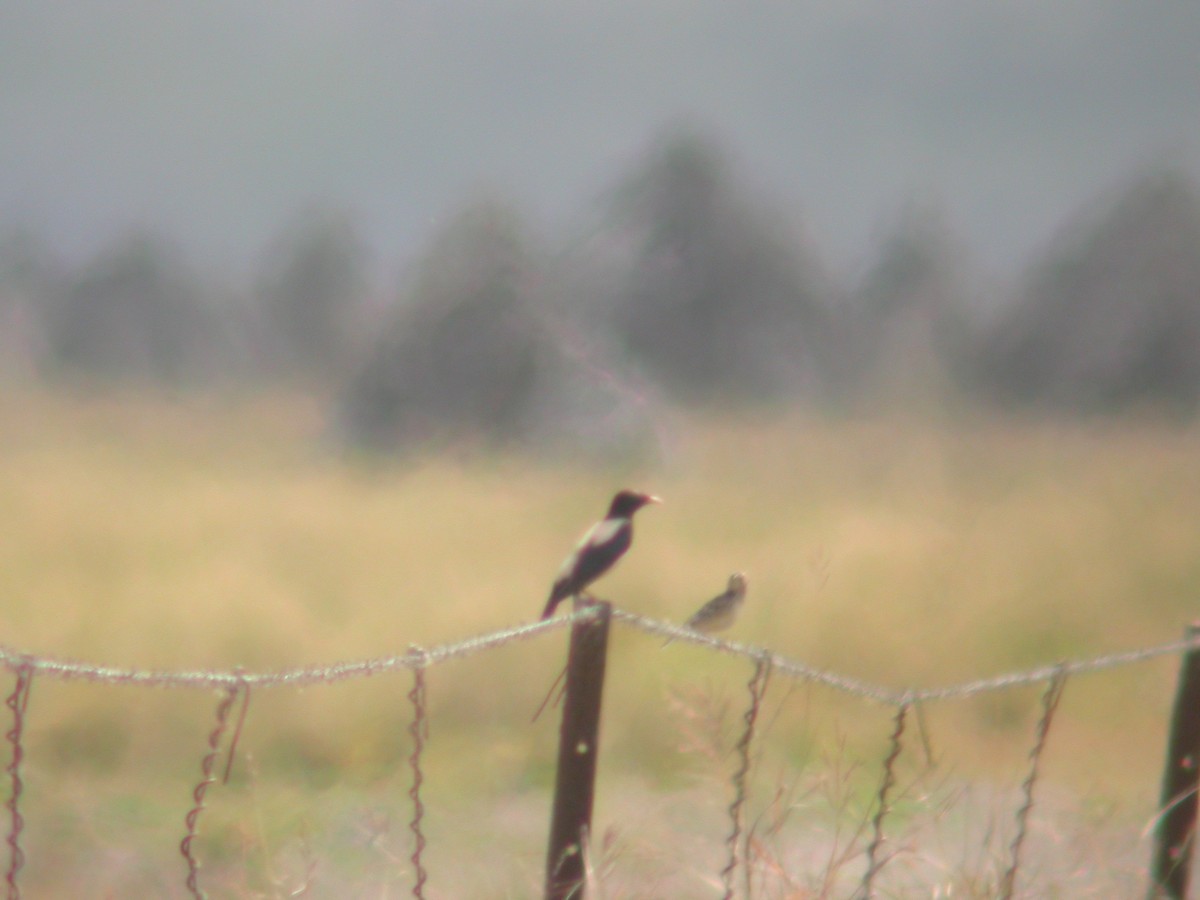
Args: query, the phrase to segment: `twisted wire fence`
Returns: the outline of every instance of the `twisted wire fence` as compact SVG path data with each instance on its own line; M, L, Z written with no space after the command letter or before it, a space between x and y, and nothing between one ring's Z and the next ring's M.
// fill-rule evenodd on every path
M192 848L209 789L216 781L216 766L238 697L243 701L228 745L225 780L248 709L251 691L338 683L403 670L412 672L410 735L413 743L408 761L411 771L413 897L423 898L428 875L424 862L423 756L427 742L429 720L425 695L427 671L440 664L537 637L595 616L594 608L584 607L565 617L505 629L430 648L410 647L405 653L370 659L261 672L204 670L174 671L131 669L32 655L0 645L0 665L16 678L6 701L12 724L4 736L10 745L7 841L10 857L4 880L10 900L20 897L19 876L24 864L21 765L25 755L25 723L32 682L41 678L97 684L180 689L219 690L220 698L189 808L184 817L180 852L186 864L185 887L194 898L206 897L200 883L201 865ZM1000 897L1013 897L1040 763L1066 682L1070 677L1117 668L1200 649L1200 634L1152 646L1056 663L941 687L896 689L819 668L763 648L720 639L614 607L612 620L653 636L664 637L751 662L755 668L747 685L749 696L735 750L738 762L730 780L735 797L727 808L730 822L727 863L720 874L726 900L735 897L735 874L739 863L743 869L745 897L751 896L748 850L743 820L755 730L769 679L780 678L822 685L844 694L896 710L886 755L882 761L864 872L855 897L877 897L875 879L889 860L887 826L908 717L914 711L920 724L923 705L1045 683L1041 711L1022 786L1022 804L1015 814L1016 832L1009 846L1009 860L999 886Z

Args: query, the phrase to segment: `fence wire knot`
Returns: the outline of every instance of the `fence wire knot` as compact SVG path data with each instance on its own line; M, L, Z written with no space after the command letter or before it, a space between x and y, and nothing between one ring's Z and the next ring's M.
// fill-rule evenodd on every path
M423 778L421 759L425 743L428 738L428 720L425 690L425 675L428 656L424 650L414 645L410 645L407 656L411 661L414 683L407 696L413 707L413 718L408 729L414 745L408 761L412 770L412 783L408 793L413 805L413 817L408 825L414 836L414 848L410 858L414 868L413 896L420 900L424 898L423 888L428 876L423 865L423 853L426 843L422 828L424 809L420 794Z
M754 673L748 684L750 703L743 716L744 726L736 748L739 760L738 767L733 776L734 798L728 809L731 822L731 830L726 842L729 853L728 860L721 873L725 891L723 900L732 900L734 893L734 876L740 855L745 858L746 850L739 854L739 846L742 830L742 818L747 792L747 780L751 765L750 751L756 723L772 666L770 654L764 653L758 656ZM749 877L748 860L744 860L747 867L747 880Z
M8 900L19 900L20 892L17 881L18 874L24 864L25 858L20 842L24 821L19 809L20 798L23 791L23 784L20 774L20 767L24 754L23 739L25 716L33 673L32 665L27 661L16 668L16 685L5 701L12 714L12 728L5 734L12 747L11 761L6 769L11 779L10 797L6 804L10 814L7 842L10 849L10 861L6 876L7 894Z

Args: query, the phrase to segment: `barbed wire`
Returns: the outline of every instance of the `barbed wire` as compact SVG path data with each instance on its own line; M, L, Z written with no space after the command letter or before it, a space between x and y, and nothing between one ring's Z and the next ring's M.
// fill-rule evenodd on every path
M508 628L425 649L416 655L408 652L364 660L317 664L256 673L240 669L176 671L116 667L37 655L0 645L0 665L12 672L20 671L60 680L115 685L194 689L256 689L276 687L301 687L368 677L403 670L426 668L545 634L596 616L594 609L586 606L568 615ZM813 666L763 647L722 639L614 607L613 619L652 636L669 638L754 662L766 658L774 674L824 685L840 692L893 707L969 697L983 693L1048 682L1059 675L1070 676L1115 668L1200 648L1200 635L1145 647L1074 660L1062 660L1028 669L932 688L893 688Z
M239 669L221 670L169 671L118 667L28 654L0 645L0 664L14 672L25 665L34 673L59 680L142 687L207 689L289 687L295 688L367 677L406 669L427 668L451 659L460 658L568 626L574 622L591 618L596 613L586 608L565 617L509 628L432 648L416 656L409 652L366 660L340 662L324 665L309 665L283 670L253 673Z
M1200 636L1179 639L1143 648L1120 651L1084 659L1060 661L1028 669L941 687L925 688L890 688L850 676L818 668L761 647L725 640L615 608L613 618L654 636L670 637L679 642L687 642L730 655L756 660L766 654L776 674L821 684L848 694L897 708L904 705L965 698L984 693L1047 682L1061 674L1065 676L1102 671L1200 648Z
M0 665L16 676L16 686L6 702L13 715L13 727L6 735L14 750L7 770L12 782L8 804L10 864L6 880L10 900L20 897L16 878L25 858L20 841L23 823L18 805L23 785L18 771L23 754L22 729L30 682L36 676L114 685L222 689L215 726L209 735L200 780L193 792L193 805L185 818L186 834L179 848L187 864L187 889L197 899L205 896L199 884L199 863L192 849L207 790L216 780L214 767L236 697L242 693L243 705L228 750L229 757L223 780L227 780L253 687L297 687L373 676L403 669L413 672L414 685L408 696L415 710L411 725L413 782L410 796L415 811L409 826L413 833L414 897L422 897L425 880L421 757L427 735L428 722L425 698L425 672L434 665L526 639L596 617L601 607L585 603L565 617L504 629L427 649L411 645L405 653L365 660L306 666L252 674L239 667L232 670L161 671L90 664L19 652L0 645ZM751 704L738 748L741 763L733 778L736 798L731 806L730 862L722 872L727 897L732 896L747 776L750 767L749 748L768 673L825 685L856 697L897 709L873 822L873 839L868 849L860 896L872 897L875 877L889 860L881 852L884 842L884 821L890 813L896 761L901 753L906 714L928 701L964 698L987 692L1048 682L1028 773L1023 784L1024 802L1017 815L1019 829L1010 848L1011 863L1003 879L1004 894L1010 897L1016 878L1040 760L1063 685L1069 675L1098 671L1200 648L1200 633L1153 646L1027 669L939 688L896 690L838 673L823 670L763 648L721 639L612 607L612 618L656 637L666 637L755 662L755 672L750 684ZM750 890L749 859L745 859L747 897Z
M1035 743L1029 754L1029 769L1022 783L1023 801L1016 814L1017 829L1010 845L1010 863L1001 880L1000 891L1001 900L1011 900L1014 894L1022 847L1026 838L1029 824L1029 817L1034 805L1034 788L1038 779L1040 760L1045 749L1051 725L1066 684L1067 676L1060 668L1045 690L1042 700L1042 713L1035 732Z
M239 686L229 686L217 706L215 727L210 732L207 743L208 749L201 763L201 778L193 790L193 803L185 818L186 834L179 846L187 866L186 888L195 900L205 900L206 895L199 885L200 863L191 847L198 835L198 825L200 817L205 808L205 800L209 787L217 781L214 772L216 760L220 752L220 743L228 724L229 714L239 692Z
M905 702L899 706L895 715L893 730L889 739L889 749L883 763L883 774L876 798L877 802L876 813L872 820L872 838L865 851L865 870L856 899L861 900L871 900L874 896L874 880L888 860L881 854L885 843L884 823L890 812L892 805L891 792L896 783L896 764L903 749L902 739L905 731L907 714L913 704Z
M757 661L753 675L747 685L750 696L750 703L743 716L744 728L735 748L740 762L732 778L735 795L728 809L732 829L726 841L728 849L728 860L721 873L724 887L724 900L734 900L734 877L739 857L742 859L746 878L749 879L749 848L740 848L739 843L743 828L742 819L747 796L747 781L752 763L750 750L756 723L770 676L770 662L764 654ZM746 897L751 895L747 886Z
M19 900L20 894L17 877L24 864L24 854L20 841L24 823L20 808L20 798L23 792L23 783L20 773L20 769L24 754L23 737L25 714L28 702L33 672L27 665L21 665L16 668L17 679L13 690L6 700L6 704L11 712L13 723L11 728L6 734L6 739L12 744L12 758L6 769L11 779L10 796L6 804L10 814L7 842L10 854L10 862L6 874L7 900Z
M414 645L409 648L409 654L417 661L413 668L414 684L407 696L413 707L413 717L409 726L409 732L412 739L412 750L408 760L412 773L409 797L413 805L413 814L408 826L414 837L413 851L410 857L414 872L414 884L412 893L416 900L424 900L424 885L427 879L423 858L426 841L423 829L424 804L421 798L421 789L424 779L421 760L428 731L428 718L425 687L424 651Z

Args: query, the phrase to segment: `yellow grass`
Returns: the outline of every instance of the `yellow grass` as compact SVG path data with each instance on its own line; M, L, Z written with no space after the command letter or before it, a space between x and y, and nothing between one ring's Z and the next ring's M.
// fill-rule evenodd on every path
M464 637L535 618L559 561L618 486L650 488L668 501L639 515L635 548L597 591L627 609L680 622L739 569L750 574L749 600L733 635L826 668L892 685L932 685L1174 639L1200 608L1200 430L1155 420L1072 423L986 418L938 422L824 419L673 421L663 461L619 471L457 453L400 463L340 458L323 447L321 405L298 397L149 397L8 391L0 406L0 642L20 650L124 666L258 669L377 656ZM115 803L131 829L146 816L167 843L155 849L169 872L216 699L209 696L40 682L32 690L27 751L30 880L51 879L44 848L95 822ZM406 817L407 676L371 682L255 695L243 744L250 760L205 823L216 832L205 850L298 840L299 822L324 802L361 816L374 803L398 820ZM528 721L562 661L563 632L432 671L429 791L444 811L546 789L553 758L554 716ZM1046 777L1098 808L1118 804L1136 818L1153 809L1176 659L1079 679L1068 687L1046 758ZM749 666L618 629L606 692L602 771L660 790L691 783L701 766L685 752L671 694L683 688L728 701L725 738L740 714ZM817 768L834 751L875 767L885 748L890 711L775 681L763 766ZM1037 711L1036 689L929 708L930 739L941 771L1010 788L1019 783ZM545 822L522 823L535 837L527 855L536 871ZM246 787L263 807L293 809L293 815L254 817ZM923 764L915 741L904 758L914 771Z

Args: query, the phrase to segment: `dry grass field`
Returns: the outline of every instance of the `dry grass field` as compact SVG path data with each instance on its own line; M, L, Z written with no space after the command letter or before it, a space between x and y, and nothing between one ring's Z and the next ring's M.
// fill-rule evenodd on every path
M751 418L667 421L662 459L618 470L497 457L467 446L404 462L339 457L323 443L321 406L299 397L184 397L7 391L0 402L0 644L32 653L135 667L269 669L386 655L533 620L561 558L619 485L650 488L667 502L640 514L634 549L596 591L629 610L679 622L739 568L751 578L746 612L730 635L832 670L894 686L929 686L1175 639L1200 608L1200 429L1153 418L1072 422L960 417L954 420ZM211 896L239 896L398 897L410 891L407 674L299 691L278 688L254 694L230 785L213 787L196 847ZM217 698L210 694L37 681L33 684L27 722L22 885L30 896L185 896L178 848ZM600 897L718 897L733 747L751 669L746 663L617 628L609 662L597 820ZM431 896L518 897L535 895L544 852L556 719L529 720L563 660L565 632L561 631L430 671L430 740L425 760ZM1033 896L1131 896L1140 893L1177 661L1171 658L1069 682L1046 752L1027 870ZM892 711L775 678L768 692L749 811L758 842L762 897L838 897L861 860L852 851L878 779ZM931 706L926 712L929 753L914 736L901 759L892 896L988 896L1001 870L1038 710L1038 690L1026 689Z

